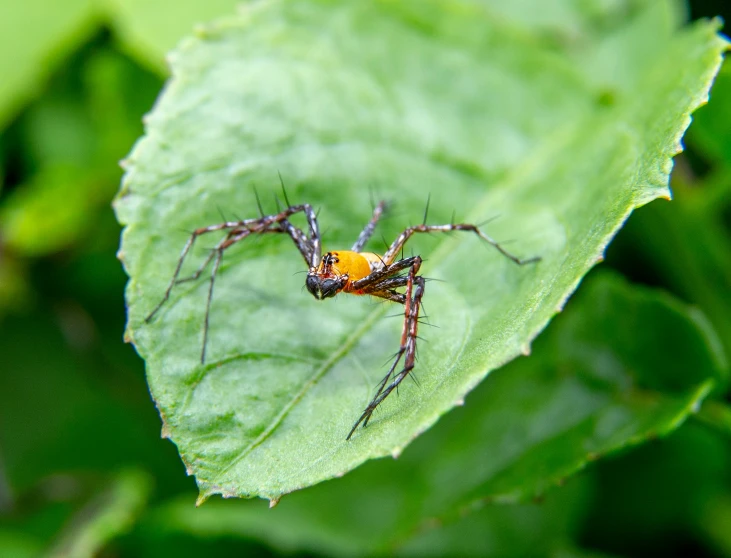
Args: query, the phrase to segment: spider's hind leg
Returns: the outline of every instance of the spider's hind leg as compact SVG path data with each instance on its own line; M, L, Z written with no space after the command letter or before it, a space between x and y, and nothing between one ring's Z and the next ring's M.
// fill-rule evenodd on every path
M376 393L350 431L346 439L350 439L355 431L361 423L366 426L375 410L408 375L413 370L415 363L417 332L419 323L419 314L425 286L425 279L421 276L417 275L422 261L419 255L409 259L411 263L408 276L392 277L386 278L374 284L370 294L398 302L404 302L404 321L400 345L393 362L387 373L379 384ZM400 295L390 289L390 287L406 285L406 292L402 296L404 300L394 299L394 295ZM389 290L377 290L379 284L388 285ZM397 267L399 262L390 267Z

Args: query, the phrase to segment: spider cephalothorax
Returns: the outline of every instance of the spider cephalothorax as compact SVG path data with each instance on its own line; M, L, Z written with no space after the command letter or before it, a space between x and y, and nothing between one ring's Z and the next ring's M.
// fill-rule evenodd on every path
M306 285L308 290L315 298L320 300L332 297L342 291L354 294L367 294L360 289L354 288L353 285L372 274L383 269L385 265L380 256L372 253L351 251L337 251L327 252L323 257L318 266L310 269L307 276Z
M515 263L521 265L539 260L540 258L521 259L508 252L498 243L473 224L426 225L426 214L422 224L406 228L394 241L383 255L362 251L374 230L385 209L385 202L381 202L374 208L372 217L350 250L331 251L322 256L317 218L310 204L292 205L273 215L264 215L260 208L261 217L221 223L195 230L185 245L172 278L161 301L145 319L148 323L168 299L175 284L198 278L204 269L213 262L203 329L201 363L205 362L210 309L215 279L224 252L227 248L252 234L276 233L287 234L292 238L309 268L305 284L308 291L318 300L335 297L340 292L358 295L369 295L389 300L404 305L404 321L399 348L387 373L379 383L375 394L348 434L349 440L361 422L365 427L376 408L398 386L414 367L419 316L425 285L425 279L418 274L423 260L418 255L399 259L398 257L409 238L416 233L463 231L473 232ZM226 231L224 238L216 245L202 264L190 277L178 279L183 262L198 236L216 231ZM290 223L289 218L296 213L304 213L308 223L308 234Z

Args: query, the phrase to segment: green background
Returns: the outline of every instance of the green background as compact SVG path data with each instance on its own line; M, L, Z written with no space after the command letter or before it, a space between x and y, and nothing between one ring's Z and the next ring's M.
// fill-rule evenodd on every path
M196 509L197 490L172 443L160 439L160 420L145 383L144 363L124 342L126 277L116 256L120 230L110 206L123 173L117 165L143 132L142 115L150 110L168 73L164 55L197 24L233 12L235 1L182 2L171 12L168 3L132 0L43 2L0 2L0 378L0 556L178 556L296 553L323 555L390 553L414 555L731 556L731 414L727 378L731 339L731 71L722 67L708 106L699 110L685 139L686 151L675 159L672 204L661 200L637 210L608 249L605 263L588 274L576 296L532 346L532 355L498 370L398 458L369 462L346 476L288 496L271 511L265 502L213 499ZM575 23L557 1L518 16L532 18L536 40L553 49L562 39L545 29L571 29ZM725 6L692 1L689 10L676 3L679 18L718 15ZM599 18L594 23L597 34L613 22ZM600 12L607 3L585 3ZM179 247L182 234L170 241Z

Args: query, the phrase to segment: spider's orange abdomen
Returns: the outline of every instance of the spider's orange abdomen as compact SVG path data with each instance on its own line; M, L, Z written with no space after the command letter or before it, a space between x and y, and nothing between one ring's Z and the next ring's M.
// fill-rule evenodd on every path
M348 275L350 281L356 281L365 277L371 273L371 266L368 259L361 253L350 251L332 251L332 272L337 275ZM326 260L326 259L323 260L323 264Z

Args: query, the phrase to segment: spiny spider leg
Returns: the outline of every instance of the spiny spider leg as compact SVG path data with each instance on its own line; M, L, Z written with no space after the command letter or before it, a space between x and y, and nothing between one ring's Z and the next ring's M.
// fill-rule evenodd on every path
M393 363L388 372L380 382L376 393L348 434L346 440L350 439L355 431L361 423L366 426L375 410L414 368L419 311L424 291L425 282L423 277L417 275L422 261L418 255L410 259L409 272L406 278L406 291L404 295L404 321L400 346ZM372 294L380 296L389 292L375 290ZM393 375L403 358L404 363L400 371ZM381 282L389 281L388 277ZM390 296L383 297L392 300Z
M385 290L381 291L368 292L369 295L378 297L395 302L401 304L405 304L405 295L394 290ZM399 315L395 314L390 317L396 317Z
M210 308L215 280L224 252L229 247L252 234L283 233L289 234L308 265L313 267L318 265L321 257L321 252L318 223L313 209L309 204L293 205L278 213L255 219L227 222L197 229L191 234L182 251L171 280L162 299L144 320L149 323L169 298L173 287L179 283L198 278L204 269L213 261L213 265L204 322L203 343L201 354L201 363L205 363L205 357L208 334ZM218 243L201 265L190 277L178 279L184 261L197 238L205 233L228 230L226 237ZM304 211L309 227L309 236L288 221L288 217Z
M357 240L351 249L354 252L361 252L363 248L372 235L378 222L385 211L386 207L386 202L381 200L374 208L371 220L368 223L360 234Z
M384 279L371 286L364 288L363 293L370 295L374 295L378 292L389 292L394 290L394 289L407 286L408 282L408 276L397 276ZM405 304L405 299L401 302Z
M221 243L240 234L242 232L249 229L233 229L227 233L227 236L217 246L210 250L210 252L208 256L193 274L187 277L175 280L175 285L191 281L197 280L217 254L217 250ZM261 232L285 232L278 229L269 229Z
M313 213L310 228L310 237L308 237L297 227L293 225L286 219L279 223L279 229L269 229L262 232L279 232L289 234L293 240L308 266L313 266L319 264L320 254L320 241L316 218Z
M352 282L350 288L355 291L362 291L365 293L372 294L371 290L384 290L382 289L371 289L370 286L376 286L383 279L392 277L399 272L407 269L413 266L418 259L420 263L422 259L418 256L414 256L408 258L402 259L385 266L381 269L374 271L367 276L359 280Z
M424 215L424 223L405 229L391 245L381 260L383 267L363 278L352 282L350 286L351 291L367 294L404 304L404 322L400 347L388 372L379 384L375 395L347 436L348 440L360 424L367 425L374 411L411 371L414 366L419 315L425 286L425 279L417 275L422 261L419 255L394 261L403 250L406 243L415 233L469 231L474 233L516 264L522 265L539 261L540 257L522 259L509 252L499 243L487 235L476 225L469 224L425 225L429 207L428 199ZM394 276L406 269L410 269L407 277ZM406 291L403 295L393 289L406 286ZM367 226L361 236L373 234ZM401 362L403 358L403 364L399 372L395 373Z
M407 294L409 298L405 298L405 317L401 344L389 372L382 380L370 406L374 410L384 400L393 389L397 388L400 383L413 369L417 350L416 341L421 337L417 336L420 312L425 283L424 277L418 276L414 272L413 277L411 273L406 278L411 284L407 283ZM405 354L405 362L404 366L386 391L384 389L401 359ZM417 284L417 297L411 298L411 291L413 283ZM363 423L365 427L370 419L370 412ZM406 343L403 342L406 335Z
M401 234L391 245L388 250L384 255L383 259L386 264L390 264L394 261L405 244L413 234L418 233L438 232L465 231L470 231L475 233L482 239L494 247L503 255L518 265L522 265L535 262L540 261L541 257L533 257L526 259L521 259L504 249L502 245L490 237L482 231L475 225L467 224L429 225L422 224L410 227L404 230Z
M241 226L243 222L226 222L201 228L194 230L184 246L182 250L172 278L167 287L164 295L162 299L144 320L149 323L155 315L169 298L171 292L176 282L182 268L183 262L198 237L204 234L229 229L233 229ZM208 258L206 265L211 261Z

